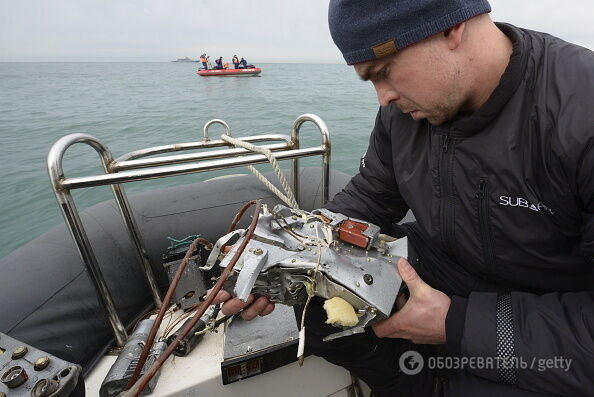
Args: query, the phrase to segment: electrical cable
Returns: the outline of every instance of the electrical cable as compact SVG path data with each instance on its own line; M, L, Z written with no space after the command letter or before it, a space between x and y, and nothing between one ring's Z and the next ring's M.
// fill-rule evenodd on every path
M252 221L238 249L221 275L214 286L210 291L191 320L186 324L181 332L177 337L138 381L129 382L127 386L129 389L121 395L124 397L138 397L144 389L148 383L155 375L167 359L173 352L182 340L194 327L204 313L211 304L223 285L250 240L254 234L259 216L261 207L261 200L252 200L242 207L238 215L242 214L252 205L256 206L252 217ZM144 364L139 361L137 367L139 374ZM147 341L145 349L149 346L149 351L152 344ZM234 225L239 221L238 216L234 218ZM176 284L174 287L173 282L169 289L174 291ZM171 298L172 293L166 294Z
M168 310L175 290L190 259L199 244L212 247L211 243L205 239L201 238L198 238L193 241L180 264L163 301L158 314L151 328L146 342L133 373L125 389L126 390L132 386L137 379L152 348L155 338L164 316Z

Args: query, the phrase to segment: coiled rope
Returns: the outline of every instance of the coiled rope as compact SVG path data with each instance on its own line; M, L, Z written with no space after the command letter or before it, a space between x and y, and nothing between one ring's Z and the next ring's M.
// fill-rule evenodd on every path
M225 134L221 135L221 139L230 144L241 147L247 150L265 155L270 163L282 186L285 192L285 193L282 192L277 188L263 175L254 167L250 165L247 167L265 186L282 200L286 204L294 210L299 210L299 206L292 190L286 180L278 163L271 150L267 148L254 145L248 142L237 139Z

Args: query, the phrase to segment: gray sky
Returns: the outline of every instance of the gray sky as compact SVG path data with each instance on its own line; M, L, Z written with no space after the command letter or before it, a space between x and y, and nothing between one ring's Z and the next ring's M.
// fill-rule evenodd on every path
M328 30L326 17L328 0L82 0L0 0L0 61L165 61L187 56L196 59L204 50L213 57L222 56L227 59L236 53L252 62L317 62L340 63L343 59L333 44ZM547 32L594 50L594 0L491 0L493 20L510 22L520 26Z

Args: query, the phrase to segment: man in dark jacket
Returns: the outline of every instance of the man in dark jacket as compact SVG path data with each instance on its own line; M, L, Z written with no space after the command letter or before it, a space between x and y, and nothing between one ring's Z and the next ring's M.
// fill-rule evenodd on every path
M353 64L358 76L373 83L381 105L367 151L361 160L360 171L326 208L380 225L383 232L408 236L413 253L397 267L409 290L409 297L391 317L362 334L323 343L322 337L337 330L323 324L324 316L320 303L310 305L306 318L306 340L311 351L363 378L378 396L474 395L537 396L546 395L585 396L594 394L594 179L591 175L594 164L594 53L551 36L491 22L487 0L436 0L394 1L330 0L329 21L332 36L348 64ZM261 297L247 309L247 317L272 310ZM410 209L416 218L415 223L396 225Z

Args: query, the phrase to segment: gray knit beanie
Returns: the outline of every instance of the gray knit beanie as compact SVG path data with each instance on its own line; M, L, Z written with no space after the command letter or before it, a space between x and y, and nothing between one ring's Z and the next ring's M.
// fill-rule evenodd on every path
M407 46L452 27L477 15L490 12L491 8L487 0L330 0L328 17L330 30L333 40L343 54L344 58L349 65L379 58L389 55Z

